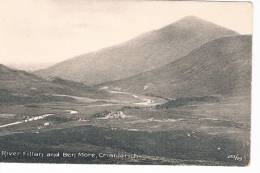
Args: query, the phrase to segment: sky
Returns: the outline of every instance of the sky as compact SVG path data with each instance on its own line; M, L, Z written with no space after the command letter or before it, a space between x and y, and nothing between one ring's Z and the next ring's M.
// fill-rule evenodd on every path
M0 64L27 65L33 64L36 65L52 64L62 61L80 54L98 50L102 48L115 45L133 38L148 31L161 28L178 20L183 17L193 15L225 27L236 31L242 34L252 34L252 8L250 3L244 2L194 2L184 1L180 2L166 1L115 1L109 0L105 1L83 0L0 0Z

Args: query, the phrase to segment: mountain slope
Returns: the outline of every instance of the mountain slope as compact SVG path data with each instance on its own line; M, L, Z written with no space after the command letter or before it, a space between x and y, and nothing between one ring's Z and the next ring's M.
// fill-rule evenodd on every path
M194 17L185 17L185 18L163 28L146 33L134 39L122 44L95 52L79 56L57 64L49 68L35 72L36 74L45 78L56 76L66 79L82 82L88 85L92 85L114 80L122 79L128 77L147 71L158 68L184 56L194 49L211 40L225 36L238 35L233 31L229 30L198 18Z
M234 36L232 37L226 37L214 40L203 45L199 48L193 51L188 55L178 60L160 68L125 79L112 82L105 83L99 86L107 86L111 88L120 88L123 90L130 91L136 93L148 94L166 97L200 96L215 95L235 96L242 95L246 95L250 96L251 80L251 36Z
M56 78L50 81L40 78L33 74L24 71L12 69L0 64L0 97L1 95L0 103L19 102L23 103L26 102L31 102L54 101L61 101L72 100L63 96L59 97L54 95L69 95L80 96L97 97L100 92L94 88L86 86L86 85L70 81L59 79ZM102 95L106 95L103 92Z

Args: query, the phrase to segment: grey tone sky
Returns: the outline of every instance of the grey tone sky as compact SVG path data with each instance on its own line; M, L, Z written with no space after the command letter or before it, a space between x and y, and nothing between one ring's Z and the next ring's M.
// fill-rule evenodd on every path
M76 55L93 51L109 46L115 45L130 39L140 34L151 30L160 28L188 15L193 15L234 30L242 34L251 34L252 30L252 11L250 3L242 2L229 2L218 3L212 2L187 2L145 1L141 2L133 1L126 1L122 2L116 1L86 1L80 0L76 1L72 0L16 0L0 0L0 63L9 64L23 64L56 63L72 57Z

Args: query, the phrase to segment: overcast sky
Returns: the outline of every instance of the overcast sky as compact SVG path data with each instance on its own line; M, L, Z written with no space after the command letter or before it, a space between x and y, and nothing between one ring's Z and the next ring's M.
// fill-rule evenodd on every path
M131 1L118 2L114 1L107 1L65 0L0 0L0 63L9 64L15 63L18 64L56 63L76 55L85 53L123 42L140 34L151 30L160 28L174 22L187 15L193 15L234 30L242 34L251 34L251 7L249 3L226 2L222 3L194 2L183 2L145 1L141 2Z

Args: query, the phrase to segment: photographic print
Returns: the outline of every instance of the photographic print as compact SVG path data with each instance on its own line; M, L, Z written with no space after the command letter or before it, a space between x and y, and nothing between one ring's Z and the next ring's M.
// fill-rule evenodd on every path
M197 165L220 166L246 166L250 163L251 79L252 35L252 4L247 2L174 1L60 0L0 0L0 162L54 163L155 165Z

